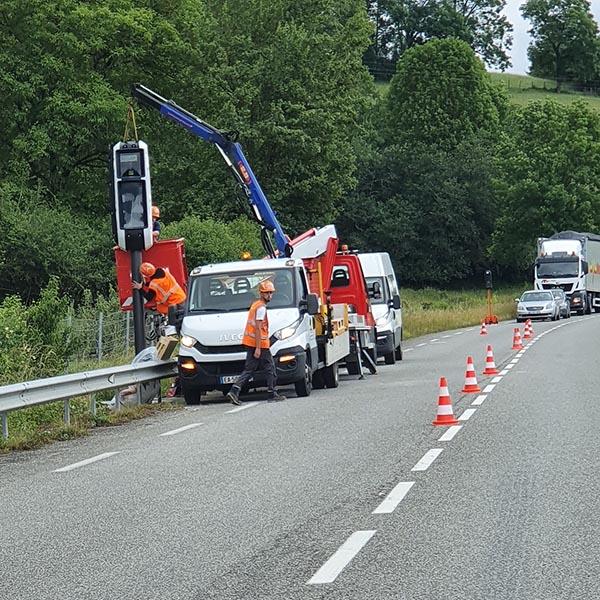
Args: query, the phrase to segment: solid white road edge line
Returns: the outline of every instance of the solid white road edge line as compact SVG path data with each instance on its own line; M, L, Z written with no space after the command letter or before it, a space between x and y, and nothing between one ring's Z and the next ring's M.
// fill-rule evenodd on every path
M437 440L440 441L451 441L453 438L458 432L462 427L461 425L454 425L449 427L447 431Z
M482 404L486 398L487 397L485 394L481 394L483 395L479 395L472 403L472 406L478 406Z
M467 421L476 411L476 409L470 408L464 411L458 418L459 421Z
M239 412L246 409L250 408L259 404L259 402L252 402L248 403L225 412L225 414L230 414Z
M484 393L490 393L495 387L495 385L487 385L483 390Z
M376 530L355 531L344 543L324 564L306 584L323 584L333 582L347 565L370 539L376 532Z
M412 471L423 471L427 470L437 457L442 453L443 449L431 449L423 456L411 470Z
M399 482L390 492L386 497L372 513L373 514L388 514L393 512L398 505L404 498L415 482Z
M169 436L194 428L203 424L204 423L193 423L188 425L180 427L180 428L163 433L159 434L160 437L165 436Z
M101 454L96 456L73 464L57 469L53 472L66 472L104 459L117 454L121 451L116 451L114 452L109 452Z

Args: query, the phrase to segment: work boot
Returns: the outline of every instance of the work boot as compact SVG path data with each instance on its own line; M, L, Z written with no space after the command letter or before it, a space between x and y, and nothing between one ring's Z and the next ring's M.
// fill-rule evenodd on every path
M276 391L270 393L268 397L268 401L280 401L287 400L285 396L280 394Z
M234 385L227 394L226 397L231 403L238 406L242 404L239 398L240 388Z

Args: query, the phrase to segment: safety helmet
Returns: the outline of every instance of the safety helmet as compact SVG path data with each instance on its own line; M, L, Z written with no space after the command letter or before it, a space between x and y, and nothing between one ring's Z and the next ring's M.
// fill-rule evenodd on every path
M141 264L140 268L140 272L144 277L149 278L153 276L156 272L156 268L153 264L148 262L145 262Z
M152 205L152 217L155 218L160 218L160 211L158 206L154 205Z
M258 289L260 293L273 292L275 292L275 288L273 282L270 280L263 280L259 285Z

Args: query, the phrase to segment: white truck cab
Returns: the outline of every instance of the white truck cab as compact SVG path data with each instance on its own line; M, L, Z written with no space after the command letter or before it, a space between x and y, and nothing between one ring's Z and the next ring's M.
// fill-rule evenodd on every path
M372 291L371 304L373 315L376 321L377 335L377 356L383 356L386 364L393 364L398 360L402 360L402 349L401 344L403 336L402 329L402 312L398 284L389 254L382 252L377 253L360 253L358 256L364 273L368 288ZM380 293L375 293L378 286Z
M188 296L180 330L181 338L178 362L182 390L187 404L199 404L207 391L216 390L227 392L243 369L247 350L242 343L249 307L259 297L258 284L267 279L272 281L276 290L268 307L268 314L271 351L274 357L278 385L294 384L298 396L310 395L313 372L335 363L335 380L332 384L337 385L337 362L348 353L349 341L341 338L325 340L326 357L320 352L313 315L319 312L319 297L309 292L304 264L301 259L282 258L244 261L200 266L191 272L188 284ZM250 388L263 387L265 382L260 373L252 381Z

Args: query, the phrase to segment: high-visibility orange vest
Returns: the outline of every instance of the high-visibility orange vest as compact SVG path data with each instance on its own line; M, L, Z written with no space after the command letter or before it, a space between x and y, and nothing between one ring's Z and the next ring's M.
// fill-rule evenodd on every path
M252 304L249 310L247 322L242 341L243 345L250 347L256 348L256 339L255 335L256 329L256 313L258 308L267 304L264 301L259 299ZM269 327L267 314L265 312L265 319L261 321L260 340L260 348L270 348L269 337Z
M155 292L156 310L162 314L167 314L169 306L179 304L185 301L186 295L184 291L179 285L173 275L171 275L168 269L164 268L165 276L151 279L147 287Z

